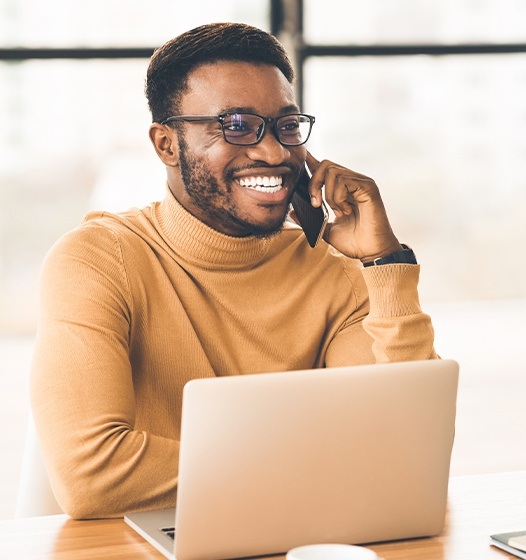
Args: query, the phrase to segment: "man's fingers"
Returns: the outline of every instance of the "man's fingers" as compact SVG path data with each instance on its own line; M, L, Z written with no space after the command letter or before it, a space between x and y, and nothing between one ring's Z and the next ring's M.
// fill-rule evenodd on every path
M373 180L365 176L337 166L331 166L326 169L325 184L325 197L328 203L337 215L351 215L361 203L368 203L376 199L377 189L376 185Z
M307 166L312 175L309 187L312 205L316 207L321 206L323 197L322 190L325 186L325 199L337 216L351 215L355 210L355 205L374 199L377 188L375 183L371 178L336 164L328 160L319 161L308 151L305 159Z

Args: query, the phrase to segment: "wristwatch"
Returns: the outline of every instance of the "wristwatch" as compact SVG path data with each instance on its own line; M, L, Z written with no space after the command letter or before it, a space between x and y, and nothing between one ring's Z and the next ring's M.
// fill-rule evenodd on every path
M363 263L363 267L377 266L379 265L404 263L409 264L417 264L416 256L411 248L405 244L401 244L404 250L392 253L384 257L381 257L369 262Z

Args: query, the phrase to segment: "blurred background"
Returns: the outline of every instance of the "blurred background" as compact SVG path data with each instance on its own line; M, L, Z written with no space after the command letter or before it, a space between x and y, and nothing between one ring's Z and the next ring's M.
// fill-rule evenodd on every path
M1 447L6 450L0 472L0 520L13 514L28 409L28 374L36 323L39 269L45 254L58 237L76 226L90 209L118 210L143 205L164 195L164 171L147 139L150 119L143 91L146 70L152 50L188 28L212 21L240 21L277 33L291 54L300 75L297 92L304 111L317 117L309 149L319 159L328 158L374 178L381 190L394 229L401 241L412 245L422 266L421 304L434 318L439 354L460 360L462 372L457 439L451 473L460 474L526 468L518 443L526 425L525 407L526 339L526 57L526 3L521 0L257 0L129 1L108 0L74 3L64 0L0 0L0 401Z

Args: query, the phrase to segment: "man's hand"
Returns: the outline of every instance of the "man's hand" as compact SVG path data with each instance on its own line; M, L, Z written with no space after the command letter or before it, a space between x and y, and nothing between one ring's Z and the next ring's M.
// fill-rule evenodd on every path
M350 257L359 259L364 263L403 249L392 230L377 186L372 179L327 160L318 161L308 152L306 162L312 176L309 189L313 206L320 207L322 200L322 187L325 186L325 198L335 215L335 220L326 227L324 239L342 253Z

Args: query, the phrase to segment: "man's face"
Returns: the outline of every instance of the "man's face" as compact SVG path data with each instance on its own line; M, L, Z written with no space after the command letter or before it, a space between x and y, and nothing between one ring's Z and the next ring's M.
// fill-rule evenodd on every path
M232 145L224 141L219 122L184 123L180 126L177 140L179 148L179 172L169 174L169 183L171 190L184 207L203 222L218 231L233 236L267 236L280 230L286 216L293 190L305 160L306 150L304 146L285 147L280 144L268 126L262 140L257 144L249 146ZM235 111L251 112L266 117L275 117L298 112L291 85L275 66L223 61L199 67L190 74L187 92L181 99L179 115L215 115Z

